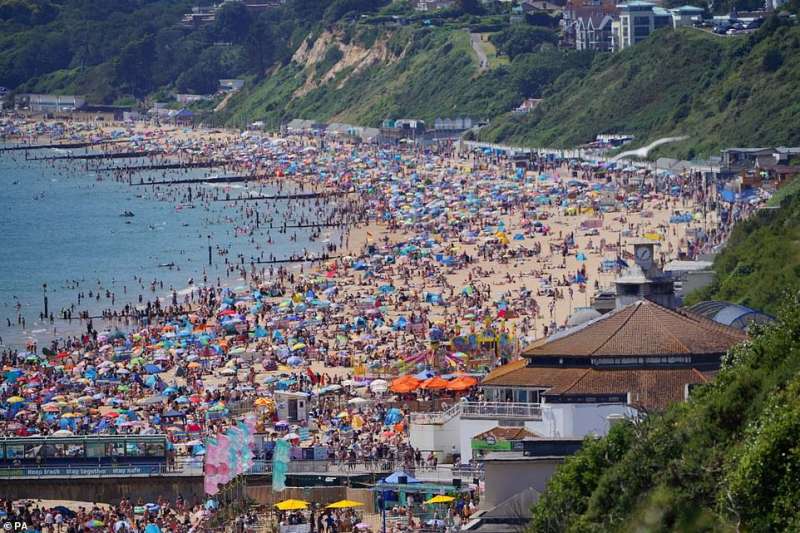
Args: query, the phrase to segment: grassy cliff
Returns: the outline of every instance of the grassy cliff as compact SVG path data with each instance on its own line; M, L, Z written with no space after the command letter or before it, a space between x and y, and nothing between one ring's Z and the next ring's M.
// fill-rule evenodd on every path
M781 23L776 18L769 20L761 30L748 36L724 37L691 29L675 31L663 30L644 42L618 54L599 56L587 76L560 80L545 95L543 103L528 115L506 115L497 119L481 135L484 140L535 146L569 147L591 141L598 133L623 133L636 135L638 144L646 144L660 137L688 135L687 141L663 148L661 152L688 157L713 154L721 147L737 145L757 146L800 143L800 27Z
M506 68L493 69L482 74L467 31L444 28L401 28L377 34L345 36L340 32L326 32L301 47L288 65L282 66L260 83L250 85L230 103L224 114L226 122L238 124L251 119L265 120L271 125L291 118L302 118L344 122L375 126L388 117L406 117L430 120L436 117L470 116L476 118L488 118L502 113L521 99Z
M737 225L723 250L715 259L713 267L718 276L714 284L691 295L686 304L709 299L723 300L738 303L774 314L786 292L793 293L800 291L800 194L796 191L800 181L796 181L783 187L786 191L778 209L763 210L747 221Z

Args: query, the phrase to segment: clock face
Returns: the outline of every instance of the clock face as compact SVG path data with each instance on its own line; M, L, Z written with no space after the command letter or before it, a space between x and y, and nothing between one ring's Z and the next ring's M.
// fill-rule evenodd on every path
M639 247L636 251L636 256L639 261L644 262L649 262L652 258L652 250L648 247Z

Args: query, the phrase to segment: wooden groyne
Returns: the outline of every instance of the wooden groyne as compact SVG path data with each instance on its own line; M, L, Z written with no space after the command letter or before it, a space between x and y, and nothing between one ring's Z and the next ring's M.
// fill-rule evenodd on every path
M251 261L255 264L268 264L291 263L302 263L332 260L344 257L340 255L333 256L325 255L312 257L293 257L278 259L267 260Z
M131 185L136 186L167 185L199 184L212 183L237 183L263 180L269 177L265 175L257 175L253 176L221 176L201 178L192 178L172 180L147 181L141 180L137 183L131 183Z
M224 167L229 163L222 161L199 161L197 162L189 162L169 163L149 165L121 167L104 167L95 170L102 172L111 172L122 171L131 173L136 172L147 171L185 169L205 168Z
M111 140L95 142L56 143L52 144L28 145L21 145L9 146L0 148L0 152L13 151L23 151L47 149L73 149L86 148L104 145L129 142L129 139L119 139L115 140Z
M227 198L217 199L214 201L229 202L263 200L283 200L306 199L311 199L352 194L357 191L340 191L338 192L326 192L304 193L280 194L276 195L256 196L251 196L232 198Z
M277 229L281 230L286 229L311 228L341 227L344 227L348 224L341 222L337 223L312 223L306 224L284 225L276 225L270 224L266 229Z
M94 154L72 155L39 157L35 158L28 158L28 160L33 161L60 160L93 160L116 159L135 158L148 157L164 153L159 151L151 152L143 152L140 151L136 152L101 153Z

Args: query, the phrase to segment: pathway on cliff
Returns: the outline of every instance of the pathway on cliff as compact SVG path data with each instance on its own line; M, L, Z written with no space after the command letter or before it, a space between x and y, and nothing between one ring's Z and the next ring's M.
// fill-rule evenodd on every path
M480 73L485 72L488 68L488 59L485 51L483 47L480 33L470 33L470 39L472 47L478 56L479 60L479 69Z

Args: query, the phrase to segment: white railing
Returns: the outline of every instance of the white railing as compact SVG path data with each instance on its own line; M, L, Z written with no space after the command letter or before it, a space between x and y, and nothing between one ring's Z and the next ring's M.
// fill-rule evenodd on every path
M541 403L486 402L459 402L448 410L441 412L411 413L411 423L424 424L442 424L457 416L468 418L516 418L532 420L541 420Z
M411 423L428 424L442 424L453 418L461 413L461 403L457 403L445 411L431 412L415 412L411 414Z
M534 419L536 420L541 419L541 403L535 403L495 402L463 402L461 416L471 418L497 417L510 418Z

